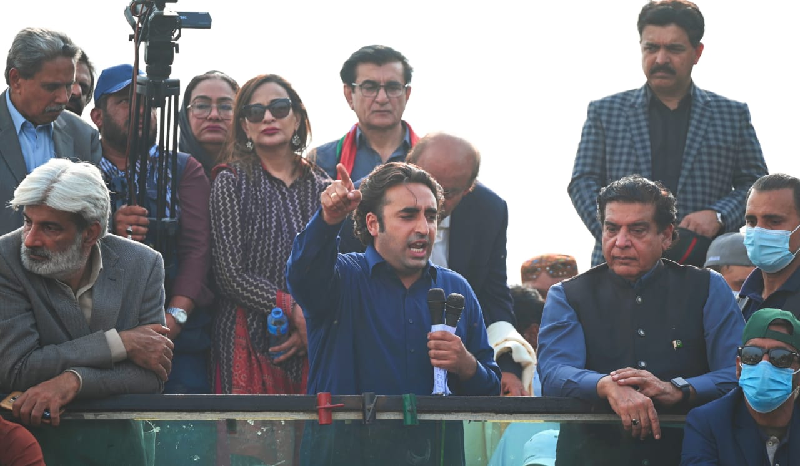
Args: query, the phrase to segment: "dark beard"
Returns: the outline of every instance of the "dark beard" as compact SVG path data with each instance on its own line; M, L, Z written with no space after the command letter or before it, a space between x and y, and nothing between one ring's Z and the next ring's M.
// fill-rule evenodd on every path
M127 152L129 122L126 122L125 127L121 127L115 124L113 120L108 115L104 113L103 118L103 124L102 139L114 149L123 154ZM151 129L147 136L146 152L156 143L157 134L155 122L151 120Z

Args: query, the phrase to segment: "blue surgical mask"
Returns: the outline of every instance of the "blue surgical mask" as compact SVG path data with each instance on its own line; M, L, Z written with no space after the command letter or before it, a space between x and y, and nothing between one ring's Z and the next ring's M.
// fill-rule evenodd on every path
M748 256L755 266L767 273L776 273L788 266L800 250L793 253L790 250L790 236L800 228L800 226L791 231L783 230L771 230L758 227L746 227L744 243L747 251Z
M750 406L759 413L767 413L773 411L783 404L793 393L792 385L793 371L789 368L779 368L767 361L762 361L755 365L742 364L739 383Z

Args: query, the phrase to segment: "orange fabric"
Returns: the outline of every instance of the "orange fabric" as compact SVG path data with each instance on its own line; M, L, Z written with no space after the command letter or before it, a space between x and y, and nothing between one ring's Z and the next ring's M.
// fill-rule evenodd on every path
M23 426L6 420L0 416L0 465L9 466L45 466L42 451L38 442L32 434Z

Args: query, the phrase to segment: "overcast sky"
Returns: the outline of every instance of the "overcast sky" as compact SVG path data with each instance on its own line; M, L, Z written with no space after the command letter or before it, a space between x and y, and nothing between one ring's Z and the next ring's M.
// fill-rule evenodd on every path
M172 72L184 85L195 75L210 69L222 69L242 83L259 73L277 73L291 81L307 105L313 129L312 147L342 136L356 119L344 100L338 73L343 61L360 46L377 43L392 46L406 55L415 70L405 117L419 134L442 129L472 140L484 156L480 179L509 202L510 221L508 236L509 283L519 283L519 265L528 257L549 251L576 255L581 272L588 269L593 240L575 213L566 191L587 105L591 100L643 85L636 20L643 1L442 1L367 2L305 1L182 0L167 7L180 11L208 11L212 17L212 29L184 31ZM770 172L800 173L795 137L800 128L796 45L800 3L787 1L710 0L697 2L706 19L705 51L693 74L697 86L748 103ZM60 29L86 50L98 69L133 61L133 44L127 40L131 30L122 14L127 2L108 1L76 2L42 0L26 3L36 10L0 15L0 48L7 51L15 33L27 25Z

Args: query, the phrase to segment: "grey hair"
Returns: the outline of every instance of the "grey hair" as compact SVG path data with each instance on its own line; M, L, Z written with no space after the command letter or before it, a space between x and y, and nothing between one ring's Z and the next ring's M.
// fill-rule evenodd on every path
M15 210L26 206L45 205L54 209L79 215L85 223L81 229L97 221L101 227L100 238L106 234L110 211L110 195L99 169L94 165L84 162L75 162L61 158L54 158L35 169L23 180L15 190L10 205Z
M7 63L5 71L6 84L10 85L9 73L12 68L16 69L22 78L31 79L42 67L45 62L61 57L77 60L80 58L81 51L66 34L48 29L38 28L25 28L16 35L7 56Z

